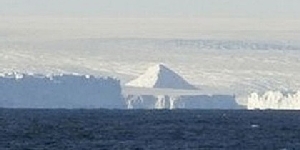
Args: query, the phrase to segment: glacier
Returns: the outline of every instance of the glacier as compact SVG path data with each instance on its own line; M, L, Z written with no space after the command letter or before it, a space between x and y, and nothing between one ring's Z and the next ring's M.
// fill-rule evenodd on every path
M237 44L238 48L241 42L247 45L252 45L250 40L239 39L242 41L237 43L233 38L231 43L224 39L214 39L218 42L212 42L201 38L193 40L185 39L118 39L114 38L110 39L105 38L103 39L96 38L92 39L72 39L38 42L2 42L0 46L0 72L9 72L14 71L27 73L32 72L42 74L58 74L63 73L67 74L75 72L82 74L91 74L97 76L110 76L120 79L122 86L142 75L149 66L153 66L159 63L167 64L174 72L179 73L187 81L202 90L220 91L222 93L234 94L244 99L239 99L239 103L247 105L247 97L250 92L254 91L263 92L270 89L287 90L295 90L300 88L300 77L298 76L300 65L299 61L300 55L299 49L296 49L298 42L273 41L266 41L262 44L271 47L272 43L277 44L284 48L278 48L274 49L261 46L256 46L259 48L244 47L236 49L229 47L224 49L218 43L224 44L229 43ZM210 43L212 48L202 48L201 43L207 44ZM255 44L260 42L252 41ZM292 46L296 50L290 49Z
M247 108L251 110L255 109L259 109L264 110L264 109L283 110L300 110L300 91L288 93L286 93L278 91L268 91L263 94L253 93L249 94Z
M120 81L116 79L108 77L104 78L99 78L89 75L71 75L66 74L49 76L32 74L34 75L18 73L12 73L8 74L3 74L0 78L0 107L11 108L107 108L112 109L117 108L121 109L126 108L124 100L121 93Z
M2 16L0 28L0 73L19 72L43 74L67 74L75 72L82 74L89 74L97 76L107 76L119 78L122 86L140 76L150 66L159 63L166 64L183 77L187 81L202 90L218 91L214 94L235 94L240 104L247 106L247 97L249 93L254 91L261 92L272 89L283 91L300 89L300 76L296 75L300 73L300 56L299 33L300 21L294 20L259 20L230 18L222 19L203 18L187 19L146 19L90 18L40 17L16 17ZM149 95L142 93L136 95ZM143 28L136 28L138 26Z

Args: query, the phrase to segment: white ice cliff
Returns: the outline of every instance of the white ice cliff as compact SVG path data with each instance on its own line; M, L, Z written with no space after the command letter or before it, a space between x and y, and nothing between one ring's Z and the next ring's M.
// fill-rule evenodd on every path
M248 97L248 103L247 108L251 110L252 109L265 109L284 110L300 110L300 91L293 93L287 93L287 94L277 91L269 91L263 94L253 93Z
M127 105L129 109L240 109L241 107L236 103L235 98L234 96L228 95L211 95L213 96L205 95L182 95L178 96L158 95L128 95L126 98L127 102Z

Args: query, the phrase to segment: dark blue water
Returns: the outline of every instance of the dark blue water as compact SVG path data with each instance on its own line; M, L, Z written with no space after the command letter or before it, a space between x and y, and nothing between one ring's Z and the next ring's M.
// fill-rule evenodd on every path
M228 111L206 110L175 110L171 111L167 110L36 110L14 109L0 109L0 150L10 149L15 150L40 150L45 149L64 150L68 149L73 150L88 150L92 149L109 150L114 149L127 150L153 150L164 149L168 150L193 149L209 149L216 150L220 149L237 150L257 150L262 149L279 150L300 149L300 112L294 111L246 111L242 110Z

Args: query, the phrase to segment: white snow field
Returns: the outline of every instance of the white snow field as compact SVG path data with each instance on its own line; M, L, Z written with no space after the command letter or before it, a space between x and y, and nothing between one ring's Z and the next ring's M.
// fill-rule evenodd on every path
M96 78L93 76L65 75L49 76L48 77L41 75L30 75L24 74L15 73L11 74L7 74L0 78L0 106L8 108L103 108L116 109L114 108L123 109L127 107L121 93L121 89L119 81L115 79L111 78Z
M45 42L33 44L15 43L7 42L0 45L0 66L1 72L15 72L53 74L69 73L92 74L98 76L113 76L119 78L123 84L134 79L143 74L146 69L156 64L161 63L166 64L190 83L201 89L211 89L214 91L223 91L232 94L247 96L249 92L258 91L275 90L297 90L300 86L300 77L297 75L300 71L300 50L255 50L249 49L233 50L229 49L225 50L221 49L199 49L196 47L189 48L185 46L176 46L177 40L157 39L82 39L80 40L57 41L52 43Z
M253 93L249 96L248 101L248 106L247 104L248 109L260 109L265 110L263 109L286 110L300 110L300 91L292 93L284 93L277 91L269 91L263 94Z
M224 95L235 95L239 103L246 106L249 93L256 92L260 93L271 90L286 91L297 91L300 87L300 38L300 21L291 19L273 19L213 18L181 18L177 19L159 18L111 18L37 17L0 17L0 73L19 72L30 74L35 73L49 75L67 73L90 74L98 77L107 76L115 77L121 80L123 91L133 93L141 92L139 88L135 91L135 88L128 89L125 84L143 74L146 69L156 64L163 63L180 75L190 84L200 89L202 93L208 93Z

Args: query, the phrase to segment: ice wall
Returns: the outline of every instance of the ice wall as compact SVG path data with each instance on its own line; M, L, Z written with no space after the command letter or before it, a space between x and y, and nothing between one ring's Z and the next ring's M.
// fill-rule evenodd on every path
M278 110L300 110L300 91L293 93L284 94L284 93L277 91L269 91L263 94L253 93L248 97L248 103L247 108L251 110L252 109L273 109Z
M125 102L122 97L120 84L118 80L111 78L97 78L93 76L65 75L61 75L51 76L47 77L42 75L40 76L36 75L16 74L11 74L9 75L3 75L0 79L0 107L17 108L126 108Z
M175 107L180 107L184 106L184 108L195 109L238 109L241 107L236 103L235 96L233 95L196 95L194 96L180 96L178 100L176 101L175 102Z
M192 95L171 96L165 95L130 95L126 97L127 103L127 105L129 109L237 109L241 108L236 102L234 96L230 95Z

